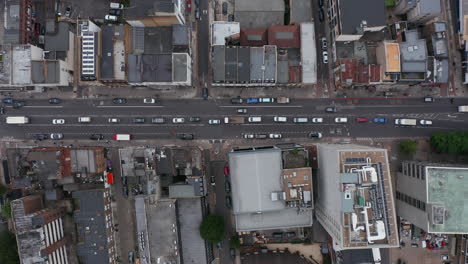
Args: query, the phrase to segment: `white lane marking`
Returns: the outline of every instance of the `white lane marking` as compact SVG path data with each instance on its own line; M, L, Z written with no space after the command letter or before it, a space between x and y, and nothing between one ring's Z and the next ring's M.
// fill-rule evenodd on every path
M223 106L224 105L218 107L231 108L301 108L304 106L300 105L292 105L288 106L270 105L256 105L248 106L250 105L245 105L229 106L231 105Z
M29 105L25 105L27 106L23 106L23 108L63 108L64 106L39 106ZM6 107L11 107L12 109L12 106L8 106Z
M116 105L99 105L95 107L106 108L162 108L166 106L161 106L157 105L153 106L132 106Z

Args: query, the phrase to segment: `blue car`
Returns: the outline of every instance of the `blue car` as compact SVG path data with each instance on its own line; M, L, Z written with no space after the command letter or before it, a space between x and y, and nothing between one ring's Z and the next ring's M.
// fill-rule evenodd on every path
M386 123L387 121L387 119L383 117L375 117L373 120L374 123Z
M3 100L3 104L4 103L10 104L13 103L13 98L4 98Z
M246 102L249 104L250 103L259 103L259 99L257 98L247 98Z

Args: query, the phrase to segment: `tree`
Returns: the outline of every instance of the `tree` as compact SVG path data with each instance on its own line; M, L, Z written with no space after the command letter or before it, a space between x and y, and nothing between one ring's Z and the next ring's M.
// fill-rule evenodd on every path
M230 248L234 248L236 249L240 248L240 240L238 235L236 234L237 235L233 235L230 240Z
M11 217L11 203L12 202L8 201L3 205L1 213L4 218L6 219L10 219Z
M8 191L8 188L3 185L0 184L0 196L4 194Z
M19 263L19 259L18 254L16 241L15 237L12 233L4 231L5 232L0 232L0 263L5 264L17 264Z
M225 230L224 229L224 220L222 216L210 214L203 220L200 226L200 234L202 238L208 241L215 243L221 242L223 239Z
M400 152L407 154L414 154L417 150L418 145L418 141L414 140L404 140L400 142Z
M438 152L442 153L461 154L468 154L468 132L449 132L445 133L436 133L431 136L430 143L434 148Z

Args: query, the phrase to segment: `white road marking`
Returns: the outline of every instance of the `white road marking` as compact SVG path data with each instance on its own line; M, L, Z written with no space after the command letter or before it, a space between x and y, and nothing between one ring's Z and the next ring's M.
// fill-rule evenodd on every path
M133 106L113 105L99 105L95 107L106 108L162 108L166 106L161 106L157 105L153 106Z
M231 108L301 108L304 106L300 105L291 105L287 106L273 105L257 105L253 106L243 105L231 106L229 105L225 106L223 105L218 107Z

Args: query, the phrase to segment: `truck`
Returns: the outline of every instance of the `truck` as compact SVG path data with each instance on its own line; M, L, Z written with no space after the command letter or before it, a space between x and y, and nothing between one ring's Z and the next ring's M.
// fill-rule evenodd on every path
M286 104L290 103L290 99L287 97L281 97L277 98L277 103L282 104Z
M8 116L10 117L6 117L6 123L9 124L25 124L29 123L29 118L25 116Z
M417 120L415 119L395 119L395 125L408 126L416 126L417 124Z
M224 117L224 123L227 124L241 124L245 123L245 117L239 116L235 116L231 117Z
M458 106L458 112L468 112L468 105L461 105L463 106Z

